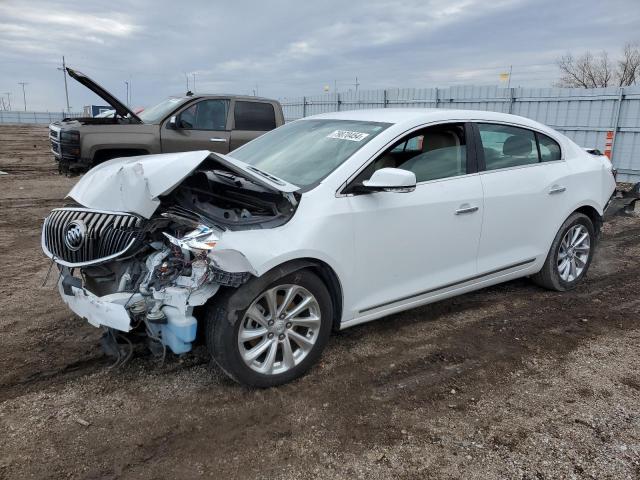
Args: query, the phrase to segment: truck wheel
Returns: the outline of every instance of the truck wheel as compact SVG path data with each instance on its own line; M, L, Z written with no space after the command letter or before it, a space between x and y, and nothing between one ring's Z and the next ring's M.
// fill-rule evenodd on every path
M309 270L299 270L269 283L256 291L249 282L230 295L224 296L210 307L207 315L206 338L207 346L214 360L230 377L239 383L249 386L263 388L281 385L301 376L317 361L328 341L333 321L333 312L331 296L322 280ZM243 306L233 315L229 315L230 305L238 305L238 298Z
M595 233L593 224L590 218L580 213L573 213L563 224L556 235L542 269L536 274L531 277L535 283L550 290L565 291L575 288L585 276L592 260L595 247Z

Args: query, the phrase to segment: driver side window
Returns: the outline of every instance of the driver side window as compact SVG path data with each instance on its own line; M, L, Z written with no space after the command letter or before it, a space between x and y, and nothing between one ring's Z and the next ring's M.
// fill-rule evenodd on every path
M414 172L417 183L467 174L467 159L465 129L464 124L447 124L430 127L413 132L399 140L373 161L358 177L356 185L371 177L374 172L382 168L398 168Z
M181 128L185 129L221 131L225 130L226 126L229 108L229 101L222 99L210 99L197 102L181 112L180 117Z

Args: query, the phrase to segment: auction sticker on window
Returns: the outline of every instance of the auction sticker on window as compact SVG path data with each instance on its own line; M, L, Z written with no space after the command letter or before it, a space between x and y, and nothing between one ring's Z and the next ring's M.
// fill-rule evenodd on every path
M357 132L353 131L341 130L335 130L326 137L331 138L340 139L359 142L370 135L367 133Z

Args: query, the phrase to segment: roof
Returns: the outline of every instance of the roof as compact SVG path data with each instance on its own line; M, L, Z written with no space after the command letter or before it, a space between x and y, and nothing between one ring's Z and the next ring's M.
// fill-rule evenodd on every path
M380 108L376 109L368 109L344 111L327 113L306 117L302 120L315 119L329 119L383 122L396 124L405 123L421 124L435 121L458 120L476 120L501 121L539 128L548 128L538 122L520 116L497 112L474 110L466 110L426 108Z
M230 98L238 100L254 101L275 102L278 100L248 95L229 94L221 93L209 93L193 92L193 95L188 98L196 98L211 97L220 98L218 97ZM180 98L187 98L185 96Z

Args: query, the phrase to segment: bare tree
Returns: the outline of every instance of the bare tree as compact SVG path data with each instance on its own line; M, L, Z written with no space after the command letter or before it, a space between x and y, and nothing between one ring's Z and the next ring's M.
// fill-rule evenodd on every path
M627 43L624 48L623 57L622 59L618 61L618 68L616 73L619 80L619 86L624 86L635 85L640 76L640 47L636 44Z
M560 58L557 63L561 73L561 77L556 85L562 87L592 88L614 86L626 86L635 84L640 77L640 48L636 45L630 43L625 45L623 57L614 64L609 58L608 53L604 51L597 56L588 51L576 58L571 53Z

